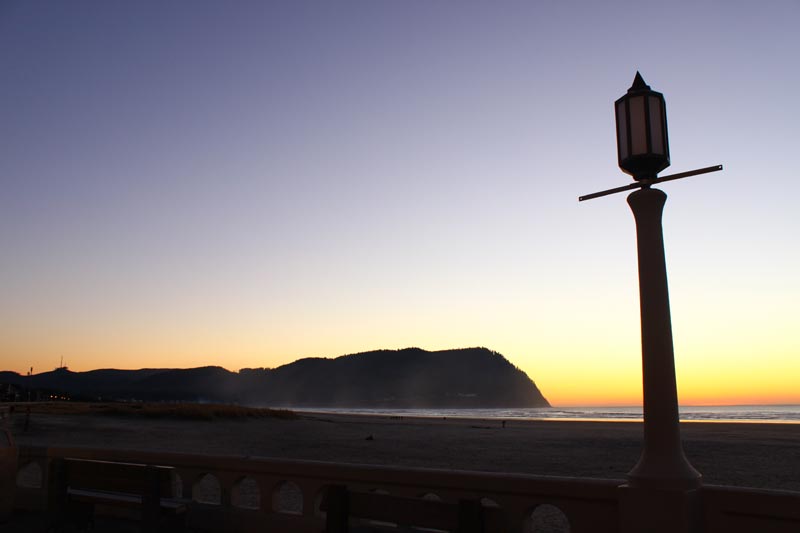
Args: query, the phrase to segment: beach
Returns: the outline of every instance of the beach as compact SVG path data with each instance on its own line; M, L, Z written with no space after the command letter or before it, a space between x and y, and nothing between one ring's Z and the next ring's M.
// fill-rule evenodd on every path
M33 414L26 432L19 416L12 424L18 445L108 448L235 456L253 456L352 463L565 476L623 479L640 457L643 427L640 422L540 421L514 420L503 423L497 419L430 418L302 413L293 419L275 418L194 420L130 417L101 414ZM724 423L682 423L683 447L692 465L703 474L706 484L727 485L800 491L800 424Z

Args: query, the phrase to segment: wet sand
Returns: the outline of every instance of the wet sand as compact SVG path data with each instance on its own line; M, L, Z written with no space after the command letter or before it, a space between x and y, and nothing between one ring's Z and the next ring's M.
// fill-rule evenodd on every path
M402 418L383 416L340 415L303 413L295 420L263 419L198 421L91 415L67 415L39 414L32 416L28 431L23 433L20 419L14 421L14 433L19 444L129 449L225 455L252 456L421 467L623 479L640 457L643 426L637 422L508 421L504 429L499 420ZM703 474L705 483L800 491L800 424L698 423L684 423L682 429L685 451L692 464Z

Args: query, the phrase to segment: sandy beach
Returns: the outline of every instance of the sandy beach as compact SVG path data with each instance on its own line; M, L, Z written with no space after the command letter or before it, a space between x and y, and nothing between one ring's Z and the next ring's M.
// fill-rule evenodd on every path
M641 448L642 428L638 422L510 421L503 428L499 420L402 418L396 417L304 413L292 420L275 418L207 421L138 418L91 414L82 415L36 414L32 416L28 430L23 432L21 420L15 419L13 425L18 444L110 448L317 460L340 462L454 469L622 479L638 460ZM705 483L800 491L800 424L702 423L683 423L682 430L685 451L692 464L703 474Z

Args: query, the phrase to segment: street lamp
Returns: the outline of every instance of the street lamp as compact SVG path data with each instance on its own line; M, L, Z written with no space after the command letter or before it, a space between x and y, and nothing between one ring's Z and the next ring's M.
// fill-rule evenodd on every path
M619 167L636 181L632 184L580 197L580 201L634 189L627 199L636 221L641 318L644 442L641 458L628 475L628 486L634 489L680 491L691 491L701 485L701 476L686 459L680 439L678 406L670 312L661 218L667 195L650 185L694 175L721 170L719 165L659 178L657 174L670 165L666 115L663 95L650 89L637 71L632 87L615 104Z

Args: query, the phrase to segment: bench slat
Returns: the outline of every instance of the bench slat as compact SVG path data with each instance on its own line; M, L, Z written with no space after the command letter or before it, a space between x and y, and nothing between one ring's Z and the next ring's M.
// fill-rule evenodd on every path
M172 475L173 469L168 467L128 463L116 463L104 461L65 458L64 462L69 487L77 489L89 489L100 488L110 491L143 494L152 492L155 488L155 483L158 483L158 490L161 495L167 497L173 496Z
M461 533L483 533L487 513L479 501L464 500L454 503L416 498L401 497L383 494L351 491L343 486L330 486L321 508L327 512L326 533L345 533L349 531L349 521L350 517L419 528L453 531Z
M68 493L72 499L89 503L129 504L139 506L142 504L142 497L135 495L110 491L96 490L74 489L69 488ZM189 502L188 500L173 498L162 498L159 503L161 508L173 510L180 512L185 511Z

